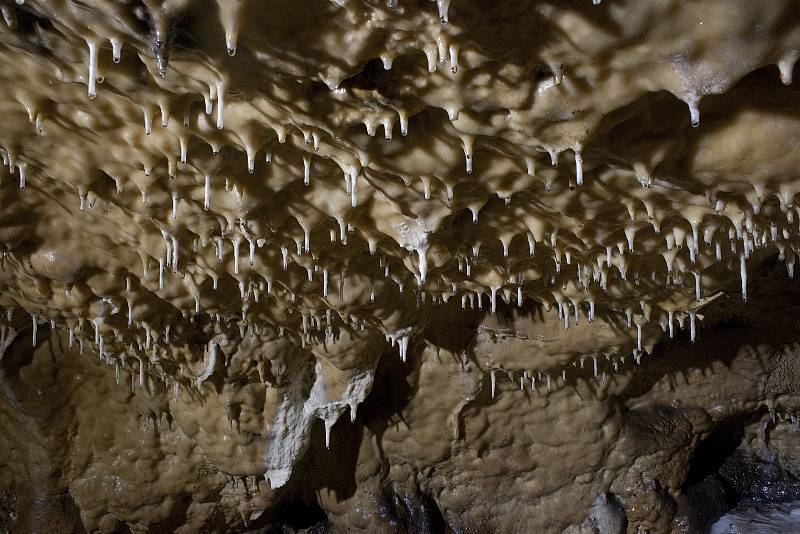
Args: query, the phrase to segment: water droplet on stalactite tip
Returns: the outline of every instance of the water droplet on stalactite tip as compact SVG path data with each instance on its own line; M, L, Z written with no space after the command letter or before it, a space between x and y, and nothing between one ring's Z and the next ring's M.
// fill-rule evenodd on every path
M778 62L778 66L781 80L784 85L790 85L793 80L793 71L795 64L800 56L800 50L795 49L788 52L783 55Z
M215 249L216 255L218 262L221 262L223 257L223 246L222 237L218 236L214 238L215 242Z
M400 125L400 132L402 136L407 136L408 132L408 116L406 112L398 109L398 113Z
M239 252L241 237L237 234L232 240L233 247L234 263L234 273L239 275Z
M222 81L216 82L217 100L217 116L216 125L217 129L223 129L224 125L224 100L225 96L226 88Z
M303 136L305 144L307 145L311 145L312 141L312 137L313 129L309 130L304 128L299 128Z
M436 0L439 16L441 23L446 24L448 23L448 13L451 0Z
M465 166L467 174L471 174L473 170L473 148L474 138L471 136L463 136L462 141L463 149L465 157Z
M160 114L161 120L161 125L163 128L167 128L169 124L169 111L168 104L162 101L159 105Z
M178 204L179 199L178 198L177 193L173 192L172 195L172 215L171 213L172 220L177 220Z
M210 116L213 111L213 104L211 98L209 94L203 93L204 106L205 114Z
M403 335L398 338L398 344L401 360L404 364L407 360L407 351L409 343L410 337L409 335Z
M332 421L327 418L323 418L325 430L325 443L326 449L330 449L330 443L331 429L333 425L333 421Z
M304 233L303 248L304 252L306 253L310 253L311 249L310 244L310 230L303 228Z
M699 127L700 123L700 114L698 104L696 100L693 100L689 102L688 101L688 105L690 113L690 119L692 127Z
M110 41L112 48L112 59L114 63L119 63L121 56L122 43L119 39L111 38Z
M427 276L428 264L427 251L427 247L417 249L419 263L418 264L419 270L420 276L419 274L420 285L424 284L426 280Z
M247 163L247 169L249 174L253 174L255 170L255 152L251 146L247 145L245 148L246 149Z
M304 185L307 186L311 183L310 182L311 156L307 154L303 156L304 176Z
M451 67L451 71L454 75L458 70L458 62L459 48L457 45L451 44L449 47L449 52Z
M384 131L384 139L388 142L392 141L393 137L393 131L394 123L393 119L386 117L381 121Z
M423 186L423 192L425 200L429 200L431 196L431 179L427 176L423 176L421 179Z
M551 147L545 147L545 148L549 155L551 160L551 163L552 167L558 167L558 163L559 153L555 148Z
M288 268L288 263L289 253L288 248L284 247L281 247L282 261L282 266L283 270L287 270Z
M423 48L423 52L425 53L427 61L428 71L430 73L436 72L438 59L438 55L437 48L435 44L428 44Z
M171 235L170 238L172 246L172 266L173 272L177 272L178 267L178 263L179 249L176 235Z
M350 173L350 187L351 201L351 205L354 209L357 205L357 186L358 172L353 168ZM342 241L344 244L344 237Z
M637 323L636 327L637 329L637 350L640 351L642 350L642 328L641 324Z
M180 149L179 158L179 162L182 164L186 164L187 160L188 152L188 145L186 137L180 136L179 139L179 145Z
M576 183L579 187L583 185L583 164L582 160L581 147L574 148L574 158L576 170Z
M744 252L739 254L740 260L740 266L741 288L742 298L743 302L747 302L747 279L746 260Z
M497 294L498 286L491 286L490 289L490 295L491 313L494 314L496 313Z
M698 303L701 299L701 274L698 272L693 272L693 273L695 280L695 298Z
M162 235L165 242L165 266L169 268L172 264L172 245L171 241L168 236L168 234L164 231L162 231Z
M97 68L97 62L98 44L96 40L91 39L86 41L89 51L88 81L87 86L87 92L90 99L96 98Z

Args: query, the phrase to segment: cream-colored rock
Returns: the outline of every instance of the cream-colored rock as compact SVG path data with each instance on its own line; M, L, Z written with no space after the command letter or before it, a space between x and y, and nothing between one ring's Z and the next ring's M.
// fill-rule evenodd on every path
M530 531L530 518L511 515L514 506L537 511L540 531L592 525L587 509L610 515L597 499L611 489L622 497L628 519L656 529L670 528L691 453L717 418L755 409L764 401L794 406L791 358L767 358L773 349L750 343L726 391L709 389L695 371L686 371L685 399L663 377L652 381L640 406L629 397L624 411L615 402L633 389L635 370L670 337L703 338L703 318L752 297L753 279L777 255L792 277L798 249L798 94L791 81L800 46L800 13L792 0L651 0L616 2L332 1L24 1L0 3L0 155L0 361L8 378L8 429L52 425L40 436L66 436L68 459L54 459L88 529L237 528L248 522L277 522L271 511L318 499L343 528L378 528L368 520L391 498L366 494L393 487L397 520L382 518L382 528L412 529L440 521L469 530ZM346 496L303 486L304 457L336 453L336 433L346 424L358 426L344 441L372 448L347 457L371 466ZM31 397L43 375L52 377L52 404ZM410 517L434 501L443 516ZM60 420L37 410L70 409ZM729 362L716 362L707 369L720 374ZM346 508L370 501L362 515ZM778 374L763 376L765 358Z

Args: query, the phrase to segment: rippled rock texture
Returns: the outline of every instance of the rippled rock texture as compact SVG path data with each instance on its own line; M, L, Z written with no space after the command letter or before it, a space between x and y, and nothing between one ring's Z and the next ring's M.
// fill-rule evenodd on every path
M753 487L781 501L796 495L796 459L797 288L792 280L798 251L800 94L793 82L800 50L800 6L792 0L447 1L407 0L127 0L0 1L0 365L0 529L12 531L212 531L288 529L420 532L700 532L735 502L755 498Z
M132 389L125 374L117 386L113 370L94 355L68 351L63 335L44 336L34 352L27 335L12 343L2 362L2 527L12 532L41 531L237 531L377 532L596 532L700 532L739 500L784 501L800 496L798 406L800 286L773 269L751 284L752 300L744 307L735 296L710 305L700 337L692 344L687 333L661 342L637 364L631 357L598 357L596 377L592 357L545 368L559 357L542 349L582 335L588 344L611 329L595 321L561 330L558 318L533 307L522 312L503 305L496 316L475 314L457 325L443 312L410 348L406 363L390 352L382 353L372 389L353 421L344 417L333 426L326 449L324 422L313 425L308 446L287 483L274 491L260 472L271 429L262 422L273 412L281 386L216 383L195 394L181 391L178 399L151 380Z

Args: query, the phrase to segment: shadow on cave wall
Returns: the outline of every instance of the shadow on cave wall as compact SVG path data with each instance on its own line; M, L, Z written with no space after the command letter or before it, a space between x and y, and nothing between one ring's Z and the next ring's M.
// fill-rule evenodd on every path
M628 402L645 395L661 380L675 378L690 371L700 369L708 373L712 372L712 362L721 362L730 370L733 361L744 347L763 346L775 351L800 339L800 281L788 279L783 263L773 255L754 270L748 290L749 300L744 305L736 288L712 302L701 313L705 316L699 327L696 343L689 342L688 332L678 332L676 339L660 341L636 370L636 377L618 394L607 399L616 405L627 422ZM684 496L679 502L680 513L690 516L692 524L701 531L736 503L753 496L754 488L766 488L760 498L800 496L800 486L789 472L776 465L747 455L741 449L745 426L760 422L768 412L764 406L716 423L694 451L682 489ZM416 389L413 375L419 367L425 343L441 347L470 359L470 348L481 324L489 314L485 306L483 311L465 311L461 321L453 322L457 314L440 313L425 333L425 341L418 342L405 365L392 350L381 358L373 390L360 409L357 425L339 422L336 427L337 439L352 443L360 442L361 434L356 428L362 422L378 439L390 425L403 424L402 413ZM420 495L413 499L388 492L384 497L395 515L402 532L428 531L409 529L414 514L423 514L415 506L434 511L425 524L436 526L431 532L444 532L448 527L431 496ZM357 452L343 447L337 454L341 460L335 469L328 467L321 476L346 498L356 490L352 473L357 460ZM501 302L498 306L498 322L510 325L514 317L528 317L534 322L541 319L544 309L527 301L521 310ZM313 441L324 442L319 427Z
M328 528L325 512L317 502L316 492L323 489L332 492L340 502L352 498L358 491L357 470L361 443L365 432L374 436L379 448L382 435L391 425L403 425L402 414L416 390L415 374L422 362L422 352L427 342L455 352L465 352L469 359L469 348L488 312L485 306L483 311L466 311L461 321L454 321L460 314L442 313L409 352L409 361L404 364L393 350L380 357L372 392L361 406L355 424L345 414L333 428L330 451L324 449L324 430L320 421L313 427L310 449L297 467L299 477L291 482L279 512L264 515L249 525L247 531L276 532L278 527L309 532L326 532ZM724 296L708 306L695 343L690 342L685 331L673 340L665 340L656 345L652 356L646 356L637 370L637 379L608 401L615 403L624 414L628 402L644 395L659 381L693 369L711 370L710 362L719 361L730 367L738 351L745 346L764 345L776 348L800 340L800 282L787 279L782 263L771 257L755 274L749 288L750 301L744 306L737 292ZM776 470L775 466L743 455L739 448L744 427L764 418L766 407L719 423L695 450L683 489L695 522L706 525L743 498L756 486L783 488L786 495L793 494L795 486L788 473ZM449 528L433 496L419 490L401 494L387 484L381 484L381 511L400 532L446 532ZM509 323L516 314L538 321L544 312L540 306L527 302L521 311L501 303L498 307L498 322ZM25 336L3 362L4 370L25 366L32 349L29 337ZM152 532L169 531L181 523L180 510L187 507L177 506L178 514L163 524L154 525ZM779 487L772 483L778 478L791 482ZM46 341L46 328L40 337ZM776 490L767 496L777 496Z
M761 265L748 289L748 303L743 303L740 294L730 291L701 311L706 316L698 331L698 339L693 344L684 333L673 340L665 339L657 344L651 356L646 357L636 376L621 393L608 400L617 404L627 423L638 409L629 412L628 403L646 395L659 382L666 378L676 386L680 377L698 369L708 376L715 372L712 363L721 361L728 370L732 370L734 359L745 350L757 348L752 356L761 362L764 376L769 377L775 372L775 359L786 346L796 346L800 337L800 281L789 279L783 264L774 255ZM800 480L790 467L783 466L774 455L760 455L745 446L747 428L762 428L765 451L769 448L769 431L776 425L775 414L764 403L715 423L693 452L678 503L678 512L690 532L706 532L711 524L739 503L787 502L800 499ZM797 395L797 390L790 382L774 384L770 381L760 393L767 400L783 395Z
M660 380L688 370L701 369L711 372L711 363L718 360L730 368L732 362L742 348L763 345L769 346L776 350L781 346L798 342L800 337L800 280L789 280L782 263L774 256L765 261L756 271L752 283L748 285L748 303L743 303L738 293L730 291L711 303L700 311L704 318L699 327L696 341L691 343L686 332L679 332L674 339L662 339L654 348L653 355L644 358L642 368L637 371L636 380L630 381L626 388L612 400L623 404L627 401L646 394Z

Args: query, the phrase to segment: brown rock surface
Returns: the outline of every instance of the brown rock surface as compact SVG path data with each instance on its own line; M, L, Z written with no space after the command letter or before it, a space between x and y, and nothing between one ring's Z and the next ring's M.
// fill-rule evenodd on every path
M685 337L660 343L640 362L600 359L597 379L589 365L571 364L542 369L552 376L550 393L544 380L520 392L518 379L524 368L533 375L540 350L530 331L548 332L547 322L558 318L532 310L522 326L517 312L503 306L498 317L473 317L474 334L462 352L430 349L449 317L430 323L430 335L410 350L407 364L388 353L381 359L373 390L362 406L354 423L343 419L332 428L330 449L324 447L324 424L317 425L288 485L272 491L262 475L249 472L249 444L264 438L247 430L252 407L275 404L265 392L276 386L252 384L229 394L230 384L206 393L193 413L156 384L137 389L115 384L113 370L92 356L66 350L61 336L47 336L33 353L26 337L13 344L3 360L3 518L10 531L82 529L113 531L125 525L135 531L213 531L261 529L280 524L334 531L463 532L555 532L588 526L604 508L593 501L603 494L623 509L627 533L646 527L653 532L680 531L678 509L699 445L717 430L737 420L742 433L734 445L756 458L774 461L796 475L798 434L794 418L799 400L792 378L796 365L800 287L775 270L754 281L748 305L718 301L708 309L705 327L694 345ZM495 397L491 395L491 370L507 349L518 356L495 373ZM223 405L235 397L242 406L240 420L229 420ZM608 329L597 321L583 329ZM574 335L572 329L552 335ZM778 304L781 315L769 313Z
M794 202L800 187L800 93L792 83L800 53L800 7L793 0L648 0L566 1L276 0L0 0L0 532L325 532L700 532L739 498L785 499L800 493L796 432L800 369L799 290L792 278L800 244L800 212Z

